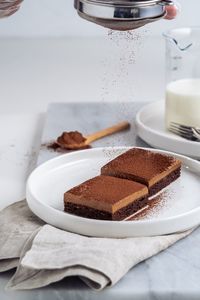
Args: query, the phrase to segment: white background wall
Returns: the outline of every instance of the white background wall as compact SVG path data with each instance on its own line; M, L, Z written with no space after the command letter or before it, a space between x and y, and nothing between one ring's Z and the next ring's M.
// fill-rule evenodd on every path
M89 23L79 18L76 14L76 12L73 7L73 0L24 0L21 10L15 15L9 18L1 20L0 25L0 37L39 37L37 36L45 37L76 36L97 36L105 34L105 29ZM174 21L169 22L167 21L162 21L148 26L154 35L168 28L178 26L200 26L200 0L178 0L182 7L182 11L178 18Z

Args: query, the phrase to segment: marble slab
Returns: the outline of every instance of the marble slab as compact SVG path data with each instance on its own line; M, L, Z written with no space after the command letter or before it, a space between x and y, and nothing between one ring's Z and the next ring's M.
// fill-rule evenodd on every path
M49 159L60 155L60 153L56 151L51 151L45 146L57 137L64 131L70 131L77 130L85 135L91 134L101 129L114 125L119 122L124 121L129 121L131 124L131 129L128 131L118 133L104 138L92 143L92 147L126 146L137 145L142 147L149 146L136 136L136 130L134 122L134 119L137 112L144 104L138 103L84 103L74 104L54 103L49 106L45 126L42 137L42 144L44 145L39 152L38 163L39 164Z
M104 300L108 299L119 300L164 300L170 299L177 300L200 299L200 234L200 229L196 229L190 236L174 245L163 252L141 263L134 268L114 287L108 288L101 292L97 292L90 289L77 278L68 278L44 288L30 291L6 292L4 287L8 279L14 273L10 271L0 275L0 299L5 300L22 300L29 299L54 300L58 299L77 300L81 299L88 300ZM45 144L56 138L63 130L78 130L85 134L89 134L105 127L110 126L119 121L128 120L131 124L131 130L125 133L120 133L93 143L93 147L126 145L131 146L135 145L144 147L149 145L146 144L136 136L134 121L136 112L140 109L143 104L139 103L105 103L93 104L89 103L71 104L51 104L49 107L42 139L42 143ZM45 161L60 154L56 152L48 150L42 145L38 159L38 165Z

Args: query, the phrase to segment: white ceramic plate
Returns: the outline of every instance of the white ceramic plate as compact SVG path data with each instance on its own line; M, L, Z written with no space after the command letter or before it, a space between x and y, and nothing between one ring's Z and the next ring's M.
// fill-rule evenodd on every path
M160 102L155 102L148 105L141 109L138 113L136 117L137 132L140 137L141 138L150 145L156 148L159 148L175 152L195 158L200 159L200 142L189 141L174 134L169 132L165 129L164 118L165 120L164 111L164 101L158 101Z
M46 222L62 229L84 235L100 237L123 237L148 236L168 234L185 230L200 224L200 163L184 156L173 154L183 161L183 167L181 179L171 185L169 189L165 193L165 203L154 213L152 213L149 217L147 213L146 219L135 221L109 221L93 220L76 216L63 212L63 196L64 192L82 182L99 174L99 171L102 165L129 149L124 147L116 148L100 148L80 151L65 155L52 159L35 169L28 179L27 188L27 199L29 207L35 214ZM154 149L155 152L168 153L164 151Z

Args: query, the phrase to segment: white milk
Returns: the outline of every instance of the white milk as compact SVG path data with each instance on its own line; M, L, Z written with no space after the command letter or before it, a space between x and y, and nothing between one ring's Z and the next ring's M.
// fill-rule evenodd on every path
M196 79L184 79L172 82L167 85L166 94L166 125L168 129L171 122L176 122L184 125L200 127L200 78Z

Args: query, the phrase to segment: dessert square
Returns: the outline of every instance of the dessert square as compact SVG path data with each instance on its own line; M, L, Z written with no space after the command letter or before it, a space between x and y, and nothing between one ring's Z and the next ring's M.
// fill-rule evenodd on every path
M135 213L139 210L147 205L148 199L148 190L146 186L142 184L124 179L108 176L97 176L75 187L68 191L64 195L64 210L69 213L88 218L104 220L123 220L129 217Z
M152 152L151 151L137 148L133 148L121 155L102 167L101 172L102 175L111 176L132 180L138 182L147 186L149 190L149 197L152 197L179 177L181 172L181 162L173 157L158 153Z

